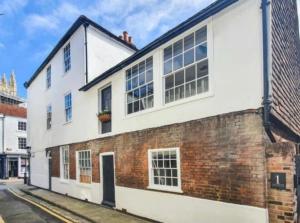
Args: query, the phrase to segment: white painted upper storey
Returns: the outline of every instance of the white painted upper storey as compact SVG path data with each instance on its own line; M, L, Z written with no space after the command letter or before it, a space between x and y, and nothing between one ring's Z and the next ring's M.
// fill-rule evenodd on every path
M63 67L63 46L50 62L52 73L52 81L50 89L46 88L46 66L28 88L28 124L29 144L34 152L44 152L45 148L77 142L133 131L203 118L231 112L257 108L261 107L263 83L262 66L263 61L262 54L262 36L260 0L242 0L225 9L171 40L94 86L86 92L77 90L85 84L85 67L84 30L83 25L74 33L66 44L70 43L71 49L71 69L65 74ZM164 85L163 60L164 48L205 26L207 27L207 36L209 71L209 88L208 92L166 104L164 102ZM126 111L126 70L149 57L153 57L154 107L128 115ZM131 55L133 51L102 33L89 26L87 34L88 40L88 53L89 81L109 68ZM108 85L112 86L112 132L104 134L99 133L101 126L96 115L99 110L98 91ZM70 91L72 95L72 121L65 123L64 96ZM48 105L52 106L52 126L47 131L46 122Z

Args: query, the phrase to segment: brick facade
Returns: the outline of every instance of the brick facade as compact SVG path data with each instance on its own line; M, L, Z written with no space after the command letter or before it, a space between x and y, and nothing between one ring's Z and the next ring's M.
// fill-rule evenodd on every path
M300 44L298 22L297 5L296 0L271 0L271 10L272 18L271 25L272 29L271 36L272 40L271 44L272 50L272 75L271 79L272 95L271 114L292 130L295 133L300 137L300 59Z
M269 219L271 223L291 223L296 222L297 217L296 210L297 205L296 198L296 191L294 187L295 161L296 149L295 145L293 143L289 143L285 142L287 143L269 144L266 148L267 165L268 179L268 198L267 196L268 203ZM286 175L286 190L271 189L270 178L272 172L285 173Z
M88 149L92 149L93 171L93 182L100 182L99 159L99 153L111 151L115 151L116 177L116 184L120 186L142 189L147 189L148 183L148 149L178 147L180 148L182 189L184 195L239 204L250 205L260 207L266 207L265 198L265 167L264 169L265 151L263 145L264 133L260 111L254 110L234 113L193 121L134 132L126 133L110 137L70 145L70 179L76 179L76 168L75 151L79 150ZM52 175L57 177L59 170L59 165L52 165ZM52 156L53 161L58 160L54 156L59 157L58 148L52 148L53 151Z

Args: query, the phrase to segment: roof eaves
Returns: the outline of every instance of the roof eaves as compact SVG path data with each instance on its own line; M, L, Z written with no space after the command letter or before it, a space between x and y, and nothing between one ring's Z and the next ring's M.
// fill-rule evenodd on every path
M68 30L62 38L61 38L53 49L43 62L34 73L29 80L24 83L24 87L27 89L34 80L50 61L64 44L65 44L77 29L83 24L87 24L91 25L100 31L104 33L110 37L118 41L132 50L137 51L138 49L133 45L128 43L115 35L98 24L83 15L81 15L73 24Z
M226 8L231 5L239 1L240 0L218 0L202 10L193 16L186 20L167 32L132 55L98 76L90 82L85 85L78 90L82 91L86 91L103 80L125 67L131 63L157 48L171 39L180 34L184 32L197 24L202 21L210 17Z

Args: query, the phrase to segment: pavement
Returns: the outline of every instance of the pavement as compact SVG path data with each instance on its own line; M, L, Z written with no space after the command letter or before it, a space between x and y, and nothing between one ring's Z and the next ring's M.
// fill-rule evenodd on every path
M10 190L11 190L19 196L28 199L30 199L40 204L44 207L48 209L53 211L58 214L66 217L73 222L80 222L84 223L88 222L107 223L148 223L153 221L148 221L134 216L123 213L107 207L72 198L65 195L61 195L53 192L32 186L28 186L23 184L13 184L9 186Z

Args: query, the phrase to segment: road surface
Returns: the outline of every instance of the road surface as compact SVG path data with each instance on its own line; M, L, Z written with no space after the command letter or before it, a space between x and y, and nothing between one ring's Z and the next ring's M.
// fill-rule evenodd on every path
M25 201L19 199L6 190L7 189L5 185L6 184L0 183L0 214L3 219L5 223L61 223L63 222L59 220L49 214L34 206L30 204Z

